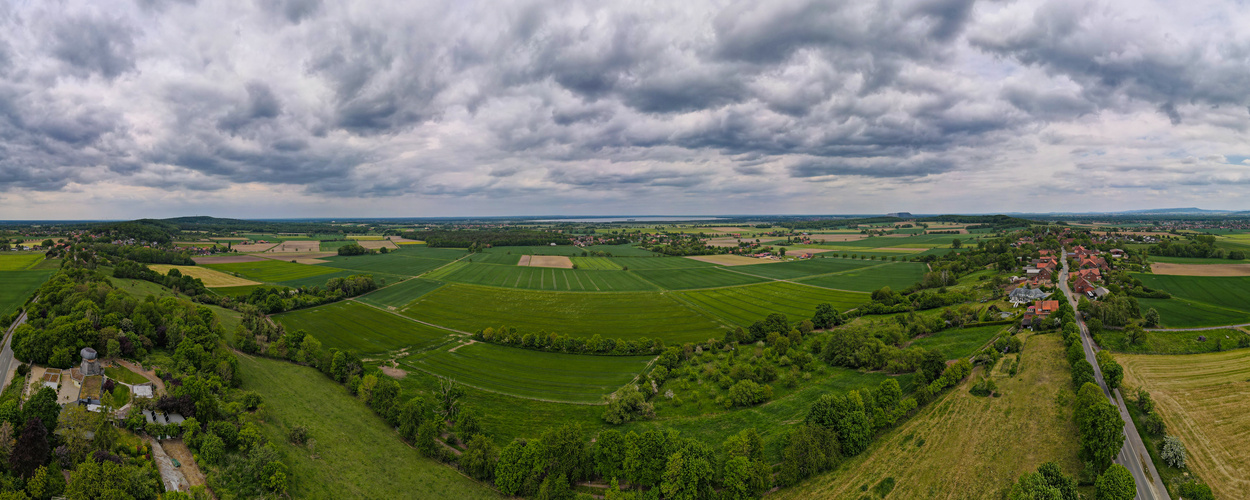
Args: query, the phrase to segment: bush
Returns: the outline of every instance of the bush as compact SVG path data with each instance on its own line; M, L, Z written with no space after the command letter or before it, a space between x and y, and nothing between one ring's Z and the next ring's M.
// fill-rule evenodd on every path
M1190 500L1214 500L1215 498L1209 486L1195 479L1190 481L1182 483L1178 486L1179 497Z
M739 407L752 406L762 403L771 397L772 391L770 386L758 384L750 380L741 380L730 388L729 392L729 396L726 402L726 407L741 406Z
M303 445L307 442L309 435L309 431L307 427L302 425L297 425L288 430L288 441L293 444L298 445Z
M1150 433L1154 435L1163 435L1166 431L1166 425L1160 416L1155 412L1151 412L1146 416L1144 424L1145 429Z
M1187 452L1185 446L1180 440L1173 436L1166 436L1160 445L1160 456L1163 461L1170 466L1179 469L1184 469L1187 461Z
M973 387L970 391L971 394L982 397L989 396L997 392L997 385L993 380L987 377L982 377Z

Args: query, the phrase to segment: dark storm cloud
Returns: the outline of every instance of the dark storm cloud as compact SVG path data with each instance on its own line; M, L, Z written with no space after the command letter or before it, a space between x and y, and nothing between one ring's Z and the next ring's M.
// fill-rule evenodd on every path
M865 161L856 161L844 159L813 159L799 162L789 168L790 176L798 178L812 178L834 176L850 176L884 178L914 178L943 173L954 169L955 165L949 160L934 158L909 158L905 159L876 159Z
M282 106L270 87L262 82L249 82L246 87L248 97L245 103L239 105L218 122L218 127L223 130L234 132L256 121L277 118L281 112Z
M133 69L135 65L133 36L131 28L121 21L107 18L96 18L83 16L66 19L58 23L53 32L52 52L56 58L70 65L70 73L79 76L85 76L94 73L111 80L123 73Z

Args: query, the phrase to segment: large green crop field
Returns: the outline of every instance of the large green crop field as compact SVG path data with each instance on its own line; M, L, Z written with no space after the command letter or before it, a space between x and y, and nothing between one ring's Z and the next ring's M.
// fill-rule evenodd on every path
M608 257L572 257L571 260L578 269L593 270L619 270L623 268Z
M354 270L392 274L408 276L416 276L447 264L451 260L418 257L413 253L401 250L384 254L378 254L344 257L329 257L325 259L331 261L323 266Z
M321 341L324 347L346 349L363 355L384 353L408 347L414 351L436 345L447 340L450 332L426 325L352 301L341 301L322 306L275 315L274 319L290 330L304 330Z
M367 294L359 297L356 300L384 308L392 307L397 308L404 306L413 300L442 286L442 282L420 278L412 278Z
M797 280L802 283L823 287L842 290L869 292L887 286L897 290L905 288L919 281L923 276L927 269L925 265L920 263L908 263L903 262L885 264L855 269L840 273L805 278Z
M7 271L25 270L29 269L41 261L45 259L44 254L31 252L6 252L0 254L0 272Z
M0 281L4 281L4 286L0 286L0 317L10 314L25 303L51 275L55 271L49 270L21 270L19 271L6 271L0 272Z
M595 356L541 352L482 343L472 343L449 349L440 349L412 356L401 360L402 367L424 370L480 389L529 398L572 403L601 403L603 397L631 380L647 366L652 356Z
M811 318L818 303L830 303L838 311L845 311L869 301L869 294L836 291L783 282L771 282L756 285L682 292L676 295L696 309L723 319L732 324L745 327L756 321L763 320L769 313L784 313L791 321L796 322Z
M1235 310L1250 310L1250 277L1214 277L1135 274L1133 276L1142 280L1148 287L1166 291L1175 297L1199 301L1208 304Z
M829 258L815 258L811 259L771 264L760 264L734 267L735 271L777 279L793 279L811 276L843 272L878 265L879 262L871 261Z
M642 270L688 268L715 267L716 264L680 257L662 257L658 258L654 257L649 258L633 257L613 257L609 259L618 265L633 270Z
M527 291L449 283L400 309L402 314L430 323L466 331L475 331L488 327L510 326L525 332L548 331L574 336L590 337L596 334L612 338L662 338L669 344L723 337L723 326L711 318L701 315L667 294L638 292L602 293L575 293Z
M656 286L642 279L633 273L624 271L602 271L513 266L473 263L460 261L426 275L427 278L453 282L521 289L557 291L585 291L589 292L657 290Z
M255 391L263 397L270 416L264 420L262 429L271 443L278 447L290 469L289 495L293 498L455 498L459 499L500 498L492 489L461 474L454 469L420 456L418 452L405 444L391 427L344 388L312 368L264 358L239 356L239 369L246 390ZM306 426L311 439L316 441L315 449L288 444L287 431L298 425Z
M253 262L218 264L207 264L203 266L221 271L240 274L244 277L258 281L277 283L335 273L343 271L337 268L315 265L308 265L272 260L264 260Z
M1168 328L1187 328L1219 326L1250 323L1250 313L1220 307L1188 299L1176 297L1170 299L1137 299L1143 312L1153 308L1160 313L1161 327Z
M638 271L637 275L661 288L671 290L681 290L744 285L768 281L768 279L736 272L723 267L710 267L708 268L690 268L659 270Z

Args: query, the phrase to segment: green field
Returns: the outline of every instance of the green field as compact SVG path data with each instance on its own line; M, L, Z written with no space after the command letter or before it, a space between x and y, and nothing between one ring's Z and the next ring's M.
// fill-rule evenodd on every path
M284 462L289 465L289 493L292 498L500 498L493 490L460 474L456 470L420 456L418 452L405 444L389 425L348 392L346 388L332 381L314 369L281 361L239 356L239 369L244 381L243 389L258 392L264 399L269 415L262 430L286 458ZM297 447L288 443L286 431L297 425L307 426L310 439L317 441L315 451L305 447Z
M620 266L627 268L632 271L639 270L690 268L716 267L716 264L680 257L653 257L649 258L635 257L613 257L608 259Z
M661 338L669 344L723 337L722 326L714 320L697 313L667 294L655 293L568 293L513 290L451 283L419 298L400 310L402 314L430 323L466 331L475 331L488 327L510 326L525 332L547 331L578 337L590 337L596 334L610 338Z
M947 359L957 359L970 357L999 333L1009 327L1002 325L985 326L960 328L950 328L913 340L910 345L924 348L928 350L937 350L943 353Z
M368 275L372 276L379 287L402 280L405 276L366 271L352 270L338 270L334 268L327 268L336 270L335 272L310 276L278 282L278 285L295 288L319 286L324 286L329 279L338 278L345 278L358 275Z
M596 356L541 352L477 342L456 347L454 351L440 349L412 356L401 360L401 367L424 370L480 389L528 398L571 403L601 403L603 396L612 392L631 380L647 366L652 356Z
M0 272L0 280L4 281L4 286L0 286L0 317L8 315L23 305L55 271L49 270L23 270L21 271L6 271Z
M683 290L744 285L765 282L769 279L735 272L725 267L710 267L708 268L689 268L658 270L637 271L637 275L661 288L671 290Z
M381 254L377 254L345 257L337 256L325 258L330 262L321 266L353 270L409 276L416 276L447 264L451 260L419 257L412 253L402 250Z
M870 300L868 294L836 291L783 282L772 282L747 286L682 292L676 295L695 309L720 318L731 324L745 327L756 321L763 320L769 313L784 313L793 323L812 318L817 304L827 302L840 311L851 309Z
M926 265L919 263L889 263L852 270L837 274L832 274L795 280L805 284L835 289L865 292L870 292L888 286L895 290L903 289L919 281L927 270Z
M105 375L110 378L130 385L147 383L148 379L128 369L121 367L115 367L111 366L105 368Z
M303 330L317 338L325 348L337 348L349 350L361 355L375 355L405 348L415 351L433 346L446 341L450 332L418 323L353 301L341 301L312 308L274 315L273 319L286 327L289 331Z
M41 261L45 259L44 254L31 252L4 252L0 254L0 272L8 271L25 270L29 269Z
M308 265L272 260L262 260L264 261L220 264L207 264L202 266L230 273L236 273L244 277L258 281L276 283L294 280L299 280L316 276L341 272L341 269L317 265Z
M1178 298L1193 300L1228 309L1246 311L1250 310L1250 277L1212 277L1135 274L1133 276L1140 279L1150 288L1164 290Z
M257 285L249 285L229 287L219 287L211 289L209 291L219 295L235 297L248 295L255 289L272 287L275 285L263 284L259 284Z
M602 292L607 291L630 291L657 290L656 286L642 279L631 272L621 271L601 271L512 266L474 263L460 261L426 275L426 278L462 283L533 290Z
M494 252L492 253L478 253L471 255L464 259L464 262L483 263L514 266L518 264L522 255L513 253L502 252Z
M583 253L604 252L610 253L614 257L643 257L656 255L655 253L630 245L597 245L586 247L580 247L571 245L545 246L499 246L485 249L485 253L510 253L516 255L552 255L579 256Z
M1148 257L1150 261L1155 262L1179 264L1196 264L1200 265L1215 264L1237 264L1250 263L1250 260L1232 260L1228 259L1202 258L1169 257L1163 256L1152 256Z
M571 260L578 269L593 270L620 270L622 267L618 265L609 258L601 257L572 257Z
M754 275L777 279L792 279L826 274L843 272L881 264L875 261L868 261L826 258L816 258L787 262L750 265L746 266L736 266L732 270Z
M1230 350L1237 348L1238 342L1248 336L1245 331L1234 329L1226 329L1191 331L1174 331L1166 332L1154 331L1148 332L1144 344L1130 344L1122 330L1107 330L1101 331L1100 338L1101 345L1116 352L1150 354L1192 354ZM1220 344L1217 350L1217 340ZM1199 340L1202 336L1206 340Z
M442 282L420 278L413 278L378 290L359 297L356 300L384 308L390 307L397 308L401 307L421 296L434 290L443 285Z
M1143 313L1154 307L1160 314L1162 328L1190 328L1220 326L1250 323L1250 314L1219 307L1200 302L1175 297L1171 299L1137 299Z

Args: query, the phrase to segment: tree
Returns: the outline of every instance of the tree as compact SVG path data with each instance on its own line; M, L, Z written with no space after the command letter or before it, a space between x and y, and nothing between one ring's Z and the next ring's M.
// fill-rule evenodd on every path
M1125 335L1130 344L1135 345L1141 345L1145 343L1147 339L1147 332L1139 325L1135 323L1127 325L1124 329Z
M959 249L962 248L962 243L960 239L956 238L954 239L953 239L951 244L951 248L955 249Z
M495 464L499 457L499 452L493 441L485 435L478 433L469 438L465 449L460 458L459 463L462 469L471 476L482 481L491 481L494 477Z
M1158 311L1154 308L1150 308L1143 317L1145 327L1157 327L1160 322L1160 315Z
M1123 465L1113 464L1096 480L1095 487L1097 500L1132 500L1136 495L1136 484L1130 472Z
M1101 471L1106 469L1123 446L1124 438L1123 429L1124 423L1117 408L1104 397L1083 409L1078 408L1078 424L1081 434L1081 447L1082 457L1093 464L1096 470Z
M867 415L862 399L856 391L850 391L846 395L824 394L811 407L804 423L831 429L836 433L842 454L849 456L857 455L865 449L871 440L871 422Z
M46 427L47 434L52 434L56 428L61 408L56 402L57 394L53 389L46 387L42 387L38 392L27 401L24 407L25 417L28 419L36 416Z
M38 416L34 416L29 419L23 429L10 456L9 462L12 471L23 477L29 477L41 465L47 462L49 450L48 451L47 428Z
M1117 362L1114 359L1108 351L1103 350L1098 352L1096 356L1100 370L1107 385L1109 390L1114 390L1120 387L1124 374L1122 366Z
M680 450L670 456L664 471L661 489L665 499L682 500L691 500L711 497L711 481L712 471L711 466L705 458L690 454L685 450Z
M1093 365L1083 358L1072 365L1072 378L1074 387L1082 387L1086 384L1091 384L1095 382L1094 371Z
M7 463L16 444L16 440L14 428L12 423L8 421L2 421L0 424L0 464Z
M210 432L202 439L199 451L199 456L203 458L208 464L218 464L225 455L225 444L223 440L215 434Z
M626 453L626 444L625 437L620 431L609 429L600 433L596 441L594 451L596 470L604 479L624 479L624 461Z
M827 303L822 303L817 305L814 316L811 320L815 327L821 329L828 329L841 323L841 317L837 310L833 308L831 304Z
M1177 438L1173 436L1166 436L1160 445L1160 456L1165 463L1177 469L1184 469L1187 462L1187 452L1183 443Z

